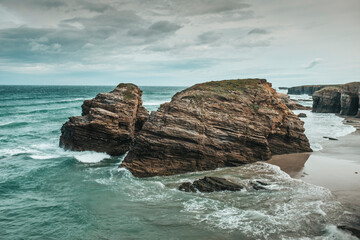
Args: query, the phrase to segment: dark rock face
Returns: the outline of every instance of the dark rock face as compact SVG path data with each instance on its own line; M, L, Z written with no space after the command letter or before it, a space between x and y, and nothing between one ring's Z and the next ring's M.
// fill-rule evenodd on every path
M313 93L326 87L338 86L336 85L306 85L302 86L299 86L288 88L288 94L300 95L304 94L311 95L309 96L313 95Z
M321 90L314 93L312 97L313 99L313 112L324 113L336 113L340 112L341 107L340 103L341 93L341 89L337 88L325 88Z
M249 182L247 186L244 185L231 182L224 178L214 177L204 177L204 178L197 180L192 183L188 182L186 182L180 185L178 189L182 191L189 192L206 192L229 191L239 191L246 188L248 190L267 190L266 186L269 184L259 181L253 181Z
M351 115L349 116L357 115L359 107L359 97L358 93L355 93L347 91L343 91L341 95L341 109L340 114L343 115Z
M356 228L348 226L340 225L342 226L336 226L340 229L348 232L360 239L360 229L358 228Z
M300 104L295 101L290 99L289 95L281 93L278 93L278 94L282 101L283 100L287 107L292 110L309 110L313 109L311 107L307 107Z
M227 166L235 166L256 161L270 159L271 155L289 153L311 151L308 140L304 134L303 122L287 108L270 84L263 79L246 79L244 80L231 80L205 83L196 85L176 94L169 103L162 104L156 112L152 112L149 119L144 125L135 142L134 146L122 163L120 167L127 167L136 177L147 177L161 175L170 175L188 172L210 170Z
M180 185L179 190L187 192L196 192L196 190L203 192L225 191L239 191L244 188L242 185L239 185L231 182L223 178L215 177L205 177L202 179L197 180L192 183L188 182L184 183Z
M299 113L298 116L300 118L306 118L308 116L304 113Z
M360 116L359 111L359 100L360 86L360 82L347 83L349 84L340 85L337 87L328 87L314 93L313 96L313 112L334 113L339 113L342 115L347 115L351 116L358 115Z
M143 107L141 98L142 92L138 87L132 84L119 84L114 90L109 93L100 93L93 99L89 100L85 100L82 106L82 116L70 117L68 122L63 125L61 129L60 146L72 150L79 151L90 150L100 152L105 152L111 155L121 155L126 153L130 148L134 140L135 136L140 130L148 118L148 111Z

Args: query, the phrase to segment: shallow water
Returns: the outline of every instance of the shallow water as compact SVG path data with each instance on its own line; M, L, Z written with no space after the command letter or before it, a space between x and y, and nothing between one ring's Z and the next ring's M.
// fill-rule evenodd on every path
M102 153L65 151L58 147L60 128L69 116L80 115L82 100L94 97L98 92L110 91L114 87L19 86L0 86L0 238L5 239L345 239L352 239L349 235L336 229L336 225L349 221L353 218L332 196L329 190L292 179L277 167L264 163L257 163L236 168L228 168L212 171L146 179L135 179L126 169L117 169L123 157L111 157ZM222 176L237 182L247 183L251 180L259 180L269 183L268 190L258 191L225 192L204 194L185 193L175 190L181 182L194 180L205 175ZM170 101L171 95L184 88L172 87L142 87L144 104L150 111L156 110L161 102ZM323 120L323 124L334 120L334 131L343 126L335 114L324 118L311 115L305 120L305 125L312 147L322 143L317 134L312 134L315 130L307 131Z

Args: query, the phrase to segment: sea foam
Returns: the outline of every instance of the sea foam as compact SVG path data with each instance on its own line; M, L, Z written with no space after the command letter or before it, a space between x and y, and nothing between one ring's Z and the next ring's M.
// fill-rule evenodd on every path
M80 152L75 154L74 156L79 162L88 163L96 163L101 161L107 158L111 158L110 157L109 155L105 153L101 153L89 151L84 151L86 152Z

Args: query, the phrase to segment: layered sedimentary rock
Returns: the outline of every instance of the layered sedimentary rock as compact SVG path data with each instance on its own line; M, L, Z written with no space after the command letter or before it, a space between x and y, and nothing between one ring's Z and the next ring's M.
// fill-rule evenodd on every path
M340 98L341 100L341 89L336 87L327 87L329 88L324 88L314 93L312 97L313 99L313 112L324 113L339 113L341 109Z
M266 190L267 188L263 186L267 186L269 184L259 181L251 181L246 184L244 184L234 183L224 178L216 177L209 177L205 176L204 178L197 180L196 179L193 183L189 182L186 182L181 184L178 189L181 191L190 192L206 192L229 191L239 191L243 189L252 190Z
M194 192L198 191L203 192L226 191L239 191L245 187L241 185L233 183L223 178L215 177L204 177L204 178L194 181L193 183L187 182L184 183L179 186L179 190L187 192Z
M279 154L311 151L308 140L304 134L303 122L290 111L271 86L265 79L247 79L243 80L229 80L199 84L175 94L170 103L162 104L156 112L152 112L149 119L144 125L134 144L121 166L129 169L137 177L147 177L159 175L169 175L188 172L214 169L219 167L234 166L261 160L268 160L274 154Z
M287 107L292 110L309 110L313 109L311 107L307 107L302 105L291 99L290 99L289 95L281 93L278 93L279 97L283 100Z
M297 86L289 88L288 89L288 94L300 95L302 94L313 95L313 93L326 87L335 87L338 85L305 85L301 86Z
M360 86L360 82L354 82L334 87L328 87L318 91L313 94L313 112L334 113L339 113L342 115L348 115L353 116L355 115L360 116L359 112Z
M136 85L130 84L119 84L114 90L109 93L100 93L93 99L89 100L85 100L82 106L82 116L70 117L68 122L63 125L61 129L60 145L67 149L79 151L89 150L101 152L105 152L111 155L121 155L127 152L132 144L136 135L140 130L148 118L148 111L142 105L142 92Z

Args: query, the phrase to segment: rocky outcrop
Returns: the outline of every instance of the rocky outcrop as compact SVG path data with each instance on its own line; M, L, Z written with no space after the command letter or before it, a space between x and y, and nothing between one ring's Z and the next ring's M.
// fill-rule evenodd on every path
M324 113L339 113L341 109L340 98L341 100L341 90L340 88L332 87L328 87L330 88L325 88L318 91L314 93L312 97L313 99L313 112Z
M335 87L338 85L302 85L304 86L299 86L288 88L288 94L299 95L306 94L311 96L313 93L326 87Z
M143 107L141 98L142 92L136 85L130 84L119 84L114 90L109 93L100 93L93 99L89 100L85 100L82 106L82 116L70 117L68 122L63 125L61 129L60 146L69 149L79 151L90 150L100 152L105 152L111 155L121 155L126 153L130 148L134 140L135 136L140 130L148 118L148 111Z
M283 100L287 107L292 110L309 110L313 109L311 107L307 107L302 105L291 99L289 95L282 93L278 93L278 94L282 101Z
M304 113L299 113L297 116L300 118L305 118L308 116Z
M242 185L236 184L229 181L223 178L215 177L205 177L202 179L200 179L193 182L194 183L186 182L184 183L179 186L179 190L187 192L196 192L197 190L201 192L205 192L224 191L239 191L244 188Z
M242 184L234 183L224 178L214 177L209 177L205 176L204 178L197 180L192 183L190 182L186 182L181 184L178 189L181 191L190 192L206 192L229 191L239 191L243 189L250 190L266 190L267 188L263 186L267 186L269 184L259 181L251 181L246 184Z
M308 140L304 134L303 122L289 110L271 86L265 79L246 79L242 80L228 80L198 84L176 94L169 103L162 104L156 112L152 112L149 119L144 125L132 148L120 166L127 167L136 177L147 177L161 175L169 175L196 171L211 170L219 167L236 166L261 160L268 160L272 155L279 154L311 151Z
M359 108L359 96L358 92L356 92L344 91L346 90L342 91L341 96L340 102L341 108L340 114L343 115L348 115L352 116L357 115Z
M336 227L342 230L350 233L355 236L359 239L360 239L360 229L357 225L357 228L349 226L341 225Z
M340 113L341 115L356 116L360 116L359 111L360 104L359 100L360 92L360 82L347 83L349 84L340 85L337 87L328 87L314 93L313 96L313 112L334 113Z

